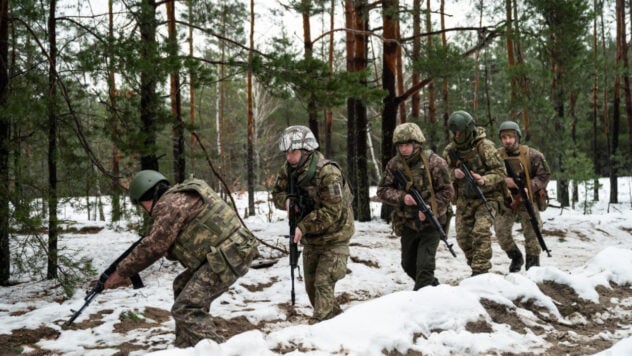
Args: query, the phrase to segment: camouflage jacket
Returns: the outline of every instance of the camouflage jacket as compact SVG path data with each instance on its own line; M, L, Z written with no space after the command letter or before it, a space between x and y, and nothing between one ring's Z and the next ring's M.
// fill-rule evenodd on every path
M276 208L285 210L289 187L289 174L297 174L298 190L307 208L306 214L298 221L297 226L304 235L300 242L306 245L331 245L344 244L348 254L348 242L355 231L352 204L353 197L340 169L336 163L328 160L319 152L315 150L301 167L293 168L285 162L277 177L272 193L272 198Z
M121 276L125 277L141 271L163 256L176 260L189 269L194 270L208 261L215 272L228 279L232 278L231 272L239 277L244 274L250 262L256 256L258 242L249 230L243 226L232 208L225 202L202 180L192 179L169 188L156 203L151 213L154 220L149 234L119 265L117 270Z
M128 277L143 270L162 257L167 255L170 249L175 242L180 232L201 212L205 205L203 199L197 194L193 192L182 192L171 194L164 194L155 204L151 212L153 220L149 233L129 255L118 264L117 271L121 277Z
M527 171L530 184L528 187L530 196L542 189L546 189L547 186L551 178L551 172L544 156L541 152L531 147L524 145L519 145L514 151L507 151L505 147L501 147L497 150L502 159L507 160L516 173L520 176L524 176L524 170L521 166L526 166L526 172ZM517 191L512 191L512 194L517 194Z
M439 222L445 223L447 210L455 193L449 173L447 162L442 158L430 150L417 151L406 162L412 175L413 188L417 189L428 206L432 206L432 195L430 190L431 184L434 191L438 211L433 211ZM418 218L418 206L404 206L404 198L407 193L401 185L396 180L395 172L400 169L404 171L404 158L399 153L388 162L383 176L378 186L377 195L382 202L396 207L392 213L392 222L395 232L400 233L402 225L414 230L420 230L431 224L427 219L422 225ZM425 167L421 154L427 158L428 167ZM428 181L428 170L429 170L431 182Z
M506 176L506 172L503 161L499 156L496 148L493 142L486 138L486 133L484 128L478 127L478 135L466 149L459 149L454 141L447 145L443 152L443 156L447 161L450 171L450 176L454 182L457 194L457 205L468 200L479 199L474 191L465 178L461 179L455 179L454 173L454 169L459 167L462 161L468 166L470 170L484 177L485 185L479 186L484 194L487 200L494 200L499 202L503 200L506 187L504 180ZM453 162L448 152L455 150L459 159L457 162Z

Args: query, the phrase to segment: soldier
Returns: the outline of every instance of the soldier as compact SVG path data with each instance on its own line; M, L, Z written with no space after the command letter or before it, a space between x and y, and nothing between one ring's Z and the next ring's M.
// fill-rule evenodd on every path
M304 126L290 126L284 130L279 143L279 150L285 153L286 160L277 177L272 194L276 209L288 210L289 206L288 188L290 178L297 182L298 188L300 214L298 218L294 242L303 244L303 265L306 291L314 310L309 322L311 324L334 317L342 311L335 298L334 291L335 283L346 275L346 267L349 254L349 241L355 231L352 204L353 197L338 164L327 159L318 151L319 144L310 129Z
M423 199L431 202L432 211L442 225L448 225L448 211L454 192L446 161L429 149L422 149L422 145L426 140L420 127L413 123L402 123L395 128L393 136L393 143L397 149L397 154L387 163L383 177L378 186L377 195L383 203L395 206L391 216L393 231L400 236L401 248L401 264L404 270L415 282L413 291L429 285L435 286L440 284L434 275L436 251L440 240L440 233L428 220L423 212L419 211L415 201L411 195L407 193L407 187L398 184L395 178L398 170L404 172L408 182L412 183L412 187L418 190Z
M452 140L445 148L443 156L447 159L451 177L454 182L456 190L456 232L458 244L463 251L474 276L488 271L491 267L491 230L494 220L493 215L498 209L503 199L504 180L506 173L502 160L498 156L494 143L486 138L486 133L484 128L476 126L474 119L470 114L464 111L455 111L449 117L448 126L453 135ZM476 186L469 183L462 168L463 163L469 170Z
M551 176L550 170L543 154L534 148L520 144L522 133L517 123L510 121L504 121L499 128L499 137L503 147L498 149L498 153L511 167L518 177L522 177L525 184L528 196L534 207L533 211L541 232L542 224L537 203L541 198L546 199L546 188ZM530 216L521 200L517 185L511 177L506 177L505 181L513 196L513 201L508 209L503 209L496 218L495 225L495 233L501 247L511 259L509 272L519 272L524 262L522 254L512 237L512 227L517 217L521 224L525 240L526 260L526 269L535 266L539 266L539 256L541 251L534 228L530 222ZM539 208L543 209L541 203Z
M216 333L213 319L209 313L211 303L227 290L236 280L247 272L251 262L258 253L258 241L248 229L242 225L234 210L230 207L203 180L191 179L170 187L169 182L161 173L151 170L144 170L137 173L131 182L129 192L132 203L140 205L153 220L149 233L131 253L120 262L116 270L105 283L105 288L114 288L126 284L128 278L148 267L163 256L179 262L187 269L173 280L174 303L171 310L175 323L175 346L182 348L195 346L201 339L210 339L220 343L224 340Z

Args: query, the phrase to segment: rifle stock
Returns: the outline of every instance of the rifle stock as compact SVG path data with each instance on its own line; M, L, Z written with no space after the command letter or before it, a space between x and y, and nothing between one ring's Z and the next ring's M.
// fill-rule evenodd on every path
M444 242L450 252L455 258L457 257L455 252L453 249L453 244L450 244L447 240L447 236L444 230L434 214L430 208L426 203L421 195L418 190L412 187L407 188L408 179L402 170L396 170L396 178L408 193L412 196L416 203L418 208L426 217L431 223L435 229L439 232L441 240Z
M69 320L64 325L64 327L69 327L83 311L92 301L97 294L101 293L104 289L104 285L111 274L115 272L118 265L124 258L128 256L137 245L144 239L142 237L135 242L121 255L101 274L95 286L86 292L86 297L84 297L84 303L80 309L76 311L72 310L73 314ZM133 284L133 288L136 289L144 287L142 280L139 274L136 274L129 278Z
M495 218L493 211L490 207L486 198L480 187L476 182L473 177L469 169L465 163L461 161L459 167L463 172L468 183L475 190L477 195L483 202L486 209L492 218L492 219L496 219ZM460 161L459 157L455 150L450 150L449 153L451 159L455 164Z
M544 240L543 236L540 230L539 226L532 203L529 199L526 191L525 190L525 184L523 179L518 176L506 159L504 162L507 172L517 185L520 196L529 216L531 225L535 233L539 243L542 249L546 252L548 257L551 257L550 251L547 247Z

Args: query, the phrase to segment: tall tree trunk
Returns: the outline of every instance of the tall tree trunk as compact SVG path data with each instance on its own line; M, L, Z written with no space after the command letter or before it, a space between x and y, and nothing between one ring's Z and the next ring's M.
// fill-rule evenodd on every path
M186 176L184 137L184 124L181 109L181 97L179 73L179 65L172 69L170 76L170 92L171 110L173 122L172 124L173 156L173 169L175 181L179 183L183 182ZM169 50L169 56L173 58L173 62L176 63L178 56L178 41L176 29L175 6L175 0L171 0L166 3L168 24Z
M142 43L141 42L140 56L143 64L140 75L140 116L142 124L142 131L144 135L144 150L141 154L141 169L159 170L159 166L156 154L157 129L156 120L158 109L158 97L156 92L156 88L158 80L158 75L155 71L149 64L155 60L156 38L156 9L155 0L142 0L139 25Z
M371 220L370 211L369 190L367 164L367 135L368 130L367 117L367 108L361 98L353 97L347 99L348 123L347 141L348 153L348 177L355 196L353 203L356 221L367 221ZM357 72L365 70L367 66L367 38L368 20L366 12L368 8L365 0L345 2L345 12L346 22L354 31L348 32L347 36L353 37L347 46L348 66L350 72Z
M0 286L5 286L9 284L10 274L10 254L9 231L9 219L10 215L9 202L9 170L10 140L10 118L6 109L8 97L8 86L9 82L8 71L8 49L9 45L8 41L9 37L8 16L8 4L9 0L0 0L0 180L5 183L0 185Z
M624 92L625 108L627 121L628 135L628 151L632 154L632 96L630 80L628 58L628 53L626 35L625 13L621 15L623 31L622 32L622 52L623 70ZM620 5L625 9L625 4L623 3ZM631 23L632 21L632 9L630 9L631 15ZM630 0L630 5L632 5L632 0Z
M253 79L252 66L254 46L254 27L255 23L254 0L250 0L250 20L249 49L248 57L249 69L247 75L247 118L248 122L247 135L247 175L248 197L248 216L255 216L254 184L255 186L254 178L255 174L254 169L254 135L255 129L254 124L255 122L253 112L253 85L252 81Z
M394 41L397 35L397 25L398 19L397 12L399 3L398 0L382 0L383 14L383 56L382 87L387 94L383 100L384 103L382 115L382 171L385 168L387 163L396 151L392 141L393 137L393 132L396 125L398 102L395 87L395 76L397 56L397 48L398 44ZM390 211L386 204L382 204L381 218L385 219L389 219Z
M301 7L303 24L304 46L305 58L307 63L311 65L311 62L313 58L313 44L311 38L311 32L310 17L312 6L312 0L301 0ZM307 106L309 127L318 141L320 142L317 107L316 98L312 92L309 96Z
M195 84L197 80L195 73L191 70L189 81L189 123L191 127L195 127L195 123L196 119L195 110L196 91ZM190 158L189 161L191 173L195 173L196 169L195 162L195 149L194 149L196 142L192 132L190 135L189 154ZM193 38L193 25L189 23L188 30L188 43L189 57L193 58L194 53ZM187 0L189 19L193 18L193 0Z
M445 127L447 127L447 123L449 119L450 109L448 97L449 95L448 78L443 78L442 83L442 90L443 112L442 117ZM447 46L447 41L445 29L445 0L441 0L440 5L440 24L442 33L441 34L442 45L445 49ZM435 141L431 143L433 151L439 151Z
M397 96L404 94L404 84L403 65L402 50L401 45L397 45L397 71L396 78L397 88ZM407 121L406 116L406 101L402 100L399 105L399 111L400 123L404 123ZM397 25L397 42L401 44L401 31L400 33L399 22Z
M324 142L325 140L325 157L333 157L332 135L333 131L333 112L331 108L325 108L325 121L324 125L325 137ZM335 0L331 0L330 6L331 6L329 30L331 31L331 35L329 37L328 60L329 70L332 75L334 71L334 30L335 4Z
M609 85L608 81L609 75L609 68L607 60L603 60L603 73L602 112L604 132L604 136L606 141L606 151L609 155L606 164L610 173L612 161L609 157L612 149L612 145L610 131L610 120L608 98L608 89ZM599 19L600 19L601 37L601 44L602 58L607 58L609 52L606 43L606 34L604 22L604 3L602 0L601 5L601 9Z
M523 132L524 140L528 141L531 135L530 133L529 110L528 106L529 96L529 85L527 79L526 74L522 73L517 76L518 91L520 99L520 109L522 113ZM518 13L518 6L516 0L511 0L513 3L513 25L512 29L513 35L513 42L516 65L523 67L525 66L524 57L522 53L522 42L519 21L515 20L519 18Z
M475 51L475 64L473 84L474 85L473 92L474 90L473 97L473 111L476 112L478 111L479 85L480 80L479 79L479 69L480 51ZM480 0L479 6L479 27L482 27L483 15L484 4L484 0ZM446 141L449 137L446 131ZM447 127L447 122L445 126Z
M116 119L117 102L116 97L117 90L116 85L114 65L114 47L113 0L108 0L108 82L109 104L109 111L108 113L111 124L110 131L116 135L120 129ZM111 183L112 197L111 218L113 222L120 221L122 214L120 200L121 189L120 186L120 152L116 144L112 143L112 148L111 152L112 158L112 179Z
M512 35L513 27L513 21L512 17L513 13L512 8L512 0L505 0L506 20L506 45L508 66L508 70L510 74L509 83L510 90L509 97L509 104L510 110L509 117L514 119L516 112L516 82L514 48Z
M436 121L435 91L434 86L434 81L431 81L428 85L428 119L430 123L435 123ZM426 30L428 33L432 32L431 7L431 1L427 0L426 19ZM433 51L433 40L432 35L427 35L427 51L429 52Z
M413 0L413 8L412 12L413 22L413 40L412 59L413 63L417 63L421 57L421 0ZM413 119L412 121L419 124L421 105L421 96L419 91L416 91L411 98L411 115ZM415 86L419 84L420 80L420 72L416 65L412 67L412 81L411 86Z
M355 18L362 15L358 13L361 3L353 0L345 0L345 27L352 30L345 33L346 42L346 64L348 72L357 72L362 65L356 61L362 60L357 58L356 50L357 46L356 41L362 41L362 37L358 35L357 30L358 22L363 23ZM358 99L354 97L349 97L346 102L347 108L347 174L350 186L355 190L357 187L357 168L355 163L357 158L356 143L357 138L355 135L357 122L356 107L355 103ZM357 211L358 202L354 198L353 205L354 211Z
M609 203L614 204L618 203L618 168L616 164L618 152L618 143L620 116L620 109L621 99L620 100L621 75L618 69L615 75L613 104L612 135L612 143L609 166L610 166L610 196ZM616 67L620 69L624 66L625 48L626 50L625 37L625 7L624 0L616 0Z
M593 165L593 170L596 176L600 171L600 163L599 163L597 142L598 104L599 71L598 56L598 41L597 22L598 18L596 15L593 19L593 62L594 66L593 75L593 83L591 103L591 113L592 129L591 146ZM599 201L599 182L596 177L593 182L593 196L592 200L595 202ZM593 10L597 15L597 0L593 0Z
M57 51L56 42L56 0L51 0L50 5L48 23L49 51L50 63L49 61L48 96L47 110L48 114L48 172L49 176L48 199L49 214L48 233L48 250L47 273L47 279L53 279L57 277L58 259L58 222L57 209L58 205L57 188L57 117L56 102L57 96L56 89L57 85L56 68Z

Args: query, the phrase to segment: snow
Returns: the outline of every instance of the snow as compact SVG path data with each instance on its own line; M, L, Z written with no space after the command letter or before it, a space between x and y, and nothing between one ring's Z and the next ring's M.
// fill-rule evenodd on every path
M454 259L441 242L437 256L436 276L442 285L412 291L413 283L401 269L399 243L386 223L378 218L380 203L371 203L373 221L356 224L356 233L352 240L347 276L337 284L336 295L347 295L342 306L344 312L335 318L310 326L305 321L312 311L301 280L296 282L296 313L304 318L297 320L288 316L287 307L290 302L290 288L288 256L267 247L260 248L264 259L279 261L270 267L251 270L211 305L211 314L226 319L244 316L251 324L268 326L239 333L220 344L205 339L192 348L178 349L173 346L175 324L172 319L162 323L145 314L146 321L156 324L148 329L140 328L122 334L115 330L122 313L131 312L139 314L148 306L169 311L172 303L172 280L182 269L175 263L163 259L141 273L146 287L139 289L124 288L105 291L98 295L74 323L80 323L102 311L101 320L92 327L63 330L61 326L83 303L85 284L70 299L66 299L55 281L29 281L27 276L14 276L24 283L0 288L0 336L21 329L51 328L61 332L57 338L44 338L36 344L39 348L66 355L112 355L120 351L119 346L125 342L143 343L144 349L131 351L130 355L275 355L281 353L292 355L380 355L390 352L436 355L455 354L542 354L550 345L545 336L555 327L540 323L532 311L522 307L520 303L530 303L560 325L572 326L586 321L574 314L563 317L560 303L541 291L538 285L547 281L570 287L582 300L599 304L598 286L611 290L611 282L628 289L632 283L632 207L629 194L632 178L620 178L620 204L595 203L585 215L584 208L568 209L550 208L542 214L546 242L553 256L540 255L541 266L508 274L509 260L495 241L491 273L470 277L471 272L454 238L454 221L449 231L449 239L458 255ZM97 270L102 271L139 236L129 231L105 222L88 221L85 211L64 207L59 218L76 222L76 226L99 226L105 228L96 234L63 234L59 246L78 257L92 258ZM283 211L268 212L267 193L259 192L256 215L244 221L258 237L270 244L286 246L287 223ZM621 324L617 330L605 330L591 337L602 340L611 340L612 346L597 355L632 355L631 297L627 296L612 296L618 306L608 313L620 313L629 324ZM545 332L535 333L529 328L519 330L493 320L481 301L491 301L513 311L526 326L538 326ZM484 332L472 332L466 325L483 321L491 328ZM247 195L234 195L240 213L247 205ZM601 179L600 197L608 198L608 179ZM521 247L524 241L516 223L514 232ZM553 181L549 186L549 196L555 196ZM572 329L567 335L578 335Z

